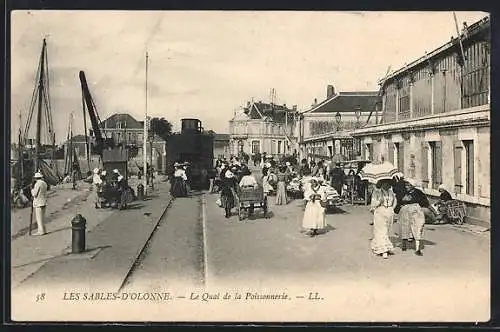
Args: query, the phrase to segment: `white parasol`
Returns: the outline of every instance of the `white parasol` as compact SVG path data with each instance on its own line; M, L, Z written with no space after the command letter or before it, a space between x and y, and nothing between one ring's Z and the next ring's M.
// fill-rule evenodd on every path
M387 179L389 180L396 176L402 177L403 175L391 162L385 162L381 164L368 164L360 171L359 175L361 180L366 180L372 183L376 183L381 180Z

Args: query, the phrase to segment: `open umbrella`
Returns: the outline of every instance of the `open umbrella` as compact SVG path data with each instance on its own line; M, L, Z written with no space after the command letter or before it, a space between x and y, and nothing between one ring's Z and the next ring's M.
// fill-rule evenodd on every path
M381 164L368 164L360 171L359 175L361 180L366 180L372 183L376 183L381 180L387 179L391 179L395 176L400 176L401 178L403 174L390 162L385 162Z

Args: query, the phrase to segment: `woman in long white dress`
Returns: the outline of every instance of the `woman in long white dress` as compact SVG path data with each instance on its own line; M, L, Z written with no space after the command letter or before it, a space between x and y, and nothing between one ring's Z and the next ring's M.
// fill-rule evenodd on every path
M394 217L394 208L397 203L396 197L391 188L391 180L380 180L377 184L372 194L370 211L374 214L373 223L373 238L371 242L371 250L377 255L381 255L384 259L388 258L388 254L390 254L394 248L392 243L389 237L389 233L393 223Z
M308 234L312 237L318 234L318 230L324 229L326 227L325 214L325 208L323 207L321 202L326 202L326 193L325 188L321 186L316 178L312 178L310 184L306 189L304 193L304 199L306 203L302 224L302 227L309 230Z

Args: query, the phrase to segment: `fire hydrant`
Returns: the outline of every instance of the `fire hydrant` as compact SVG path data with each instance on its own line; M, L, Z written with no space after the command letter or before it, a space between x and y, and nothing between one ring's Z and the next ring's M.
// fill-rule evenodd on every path
M139 200L144 200L145 197L144 186L142 183L139 183L137 186L137 196Z
M82 215L78 214L71 220L72 230L72 253L81 253L85 251L85 239L86 223L86 219Z

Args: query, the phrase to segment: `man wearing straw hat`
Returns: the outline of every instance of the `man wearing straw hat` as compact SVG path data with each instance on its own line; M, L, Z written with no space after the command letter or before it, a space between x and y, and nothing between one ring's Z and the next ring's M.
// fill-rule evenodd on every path
M34 235L39 236L46 234L44 222L45 215L47 202L47 183L43 179L43 174L40 172L36 172L34 176L35 182L31 191L33 199L33 207L35 211L35 215L38 228L38 232Z

